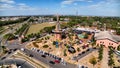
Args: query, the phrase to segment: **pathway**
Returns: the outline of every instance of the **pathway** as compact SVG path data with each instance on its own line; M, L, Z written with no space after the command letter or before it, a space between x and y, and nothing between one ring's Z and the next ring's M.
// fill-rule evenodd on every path
M109 68L108 63L108 57L109 57L108 53L108 49L106 48L104 48L103 53L103 58L101 64L101 68Z

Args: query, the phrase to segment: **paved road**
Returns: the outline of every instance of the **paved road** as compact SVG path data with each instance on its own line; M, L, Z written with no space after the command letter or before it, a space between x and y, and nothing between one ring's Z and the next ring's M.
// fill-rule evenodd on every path
M72 64L67 63L67 65L66 66L60 63L58 65L57 63L54 65L53 65L48 62L52 60L53 62L54 59L50 57L47 56L46 58L41 57L41 54L38 53L27 49L26 50L25 46L28 42L23 44L19 44L17 39L16 41L13 42L15 43L10 44L6 44L9 46L6 46L10 49L14 49L18 48L16 49L24 48L25 50L23 52L28 55L32 54L34 59L35 59L44 63L48 65L52 68L77 68L77 66ZM16 43L17 43L17 44L16 45ZM8 56L8 55L7 54L7 56Z
M7 64L16 64L17 66L21 66L21 68L35 68L27 62L27 61L19 59L4 59L6 60L1 60L0 63L0 65Z
M78 66L71 64L67 63L67 65L66 66L60 63L58 65L57 63L54 65L49 63L49 61L54 61L54 59L48 56L45 58L41 57L41 54L40 54L36 52L30 51L32 50L24 49L26 50L22 51L28 55L32 54L34 56L32 57L48 65L52 68L76 68Z
M78 57L74 60L78 60L84 57L92 52L96 50L99 50L97 49L90 48L90 50L79 56L76 56Z

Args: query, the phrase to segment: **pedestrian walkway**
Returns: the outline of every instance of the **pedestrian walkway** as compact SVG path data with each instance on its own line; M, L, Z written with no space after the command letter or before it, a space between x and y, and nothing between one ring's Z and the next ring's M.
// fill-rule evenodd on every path
M103 58L101 64L101 68L109 68L108 63L108 57L109 57L108 53L108 49L106 48L104 48L103 53Z

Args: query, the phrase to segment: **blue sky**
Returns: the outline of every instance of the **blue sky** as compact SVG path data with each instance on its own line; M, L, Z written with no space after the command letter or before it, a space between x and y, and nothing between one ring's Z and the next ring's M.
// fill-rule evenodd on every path
M76 13L76 11L78 11L78 15L86 15L101 16L120 16L119 11L120 11L119 9L120 5L120 1L118 0L0 0L0 16L22 15L45 15L58 14L56 13L63 15L75 15Z

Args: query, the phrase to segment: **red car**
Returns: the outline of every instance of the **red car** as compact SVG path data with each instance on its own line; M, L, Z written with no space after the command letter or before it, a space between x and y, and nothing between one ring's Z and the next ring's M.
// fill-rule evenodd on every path
M53 61L56 63L60 63L60 61L58 60Z

